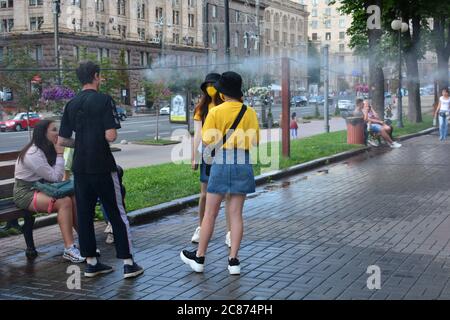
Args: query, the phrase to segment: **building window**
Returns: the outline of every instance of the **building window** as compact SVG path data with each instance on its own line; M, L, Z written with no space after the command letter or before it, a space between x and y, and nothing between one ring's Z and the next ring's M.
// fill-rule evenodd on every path
M31 58L35 60L36 61L42 61L43 57L43 54L42 45L37 45L29 51Z
M266 29L265 32L265 38L267 41L271 41L271 34L270 29Z
M195 7L195 0L188 0L188 6L191 7Z
M287 34L288 33L284 32L282 34L282 41L284 45L286 45L287 39Z
M312 0L312 4L313 6L317 6L318 4L318 0Z
M274 41L278 43L279 41L279 31L274 31Z
M43 5L43 0L29 0L29 6L38 6Z
M14 20L12 19L3 19L1 20L0 21L0 33L11 32L14 26Z
M179 11L175 11L174 9L173 14L173 23L174 25L178 25L180 24L179 15Z
M332 28L331 27L331 20L327 19L329 20L325 20L325 27L328 29Z
M188 25L190 28L194 28L194 22L195 18L194 14L188 14Z
M104 12L105 8L104 4L104 0L96 0L96 11L99 12Z
M240 12L239 11L235 11L235 22L240 22Z
M339 38L340 40L344 40L345 38L345 32L339 32Z
M247 49L248 47L248 42L249 38L248 33L245 33L244 38L244 49Z
M330 41L331 39L331 33L329 32L328 31L325 35L325 40Z
M130 50L126 50L128 51L125 51L125 63L126 65L130 65L131 63L131 54Z
M217 7L216 5L212 5L211 12L212 12L212 16L213 18L217 18Z
M290 42L293 46L295 43L295 36L296 35L292 34L290 36Z
M159 7L157 7L155 11L155 17L157 22L158 22L163 19L163 8Z
M312 9L311 14L312 17L317 17L318 15L318 13L316 12L318 12L316 8L314 9Z
M150 57L149 53L141 51L140 54L140 66L148 66L149 61L149 57Z
M72 4L73 6L77 6L77 7L81 8L81 0L72 0Z
M338 58L338 62L340 65L344 64L345 60L345 57L343 56L339 56Z
M239 38L240 34L239 36L239 31L236 31L235 34L234 44L235 48L238 48L239 46Z
M344 52L345 50L345 44L339 44L339 52Z
M79 48L78 46L74 46L73 49L73 55L76 61L79 61L80 59L80 55Z
M326 8L325 11L325 15L327 16L331 16L331 8Z
M339 22L339 27L341 28L345 28L345 19L340 19Z
M13 0L1 0L0 3L0 9L8 8L12 8L13 6Z
M313 29L317 29L318 27L318 21L317 20L313 20L311 23L312 30Z
M30 20L30 29L31 31L35 31L40 30L42 25L44 21L43 17L31 17Z
M145 19L145 4L143 3L138 3L137 6L137 13L138 19Z
M312 33L312 39L313 41L317 41L318 40L318 36L317 33Z
M0 63L3 62L4 56L4 48L2 47L0 47Z
M173 33L173 42L177 44L181 43L180 42L180 38L178 33Z
M126 16L126 0L117 0L117 11L118 15Z
M106 35L106 27L105 23L96 22L96 27L98 34L102 35Z
M195 41L194 37L188 37L187 40L187 44L193 46Z
M215 45L216 43L217 45L217 29L215 26L212 32L211 43Z
M145 29L143 28L138 28L138 36L140 40L145 40Z
M127 27L124 25L118 25L118 32L122 39L126 39L126 33Z
M109 49L102 48L98 48L97 51L97 60L101 62L106 58L108 58L110 57L110 53Z
M0 100L3 101L13 101L13 92L11 88L3 87L2 89L0 86ZM2 90L4 91L1 91Z

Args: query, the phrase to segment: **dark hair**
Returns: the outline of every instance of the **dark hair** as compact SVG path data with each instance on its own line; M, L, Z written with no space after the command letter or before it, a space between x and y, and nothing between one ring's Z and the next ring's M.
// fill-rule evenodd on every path
M78 78L82 85L84 85L89 84L93 82L95 77L95 74L100 74L100 66L91 61L82 61L76 71L76 73Z
M362 104L364 101L363 99L359 98L357 99L356 100L356 105Z
M293 120L296 116L296 112L293 112L291 116Z
M55 122L52 120L42 120L36 124L33 133L32 139L21 151L18 158L19 161L22 162L27 152L32 145L34 145L38 148L43 151L45 155L50 166L55 165L56 161L57 154L54 146L52 142L48 140L46 135L48 128L50 124Z
M449 89L448 88L444 88L441 90L447 92L448 95L449 93Z
M202 121L203 123L205 120L209 110L208 107L211 102L214 102L215 107L216 106L224 102L220 99L219 93L218 91L212 99L206 91L206 87L208 86L205 86L202 90L203 94L199 102L195 108L194 114L195 113L200 113Z

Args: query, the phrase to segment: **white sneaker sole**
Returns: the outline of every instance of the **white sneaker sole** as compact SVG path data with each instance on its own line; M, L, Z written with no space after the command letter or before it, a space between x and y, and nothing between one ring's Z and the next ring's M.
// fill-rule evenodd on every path
M82 259L75 258L69 255L67 255L64 253L62 257L67 260L73 263L82 263L86 261L86 259L84 258L80 258Z
M231 276L232 275L240 275L240 266L228 266L228 270Z
M226 239L225 243L229 249L230 247L231 249L231 241L227 241Z
M204 269L204 265L199 264L192 260L191 260L184 256L183 252L180 252L180 257L183 262L191 267L192 270L198 273L203 273Z
M144 269L140 270L139 270L135 272L131 273L124 274L124 279L136 277L144 273Z
M194 243L198 244L200 239L198 238L193 238L192 237L191 242Z

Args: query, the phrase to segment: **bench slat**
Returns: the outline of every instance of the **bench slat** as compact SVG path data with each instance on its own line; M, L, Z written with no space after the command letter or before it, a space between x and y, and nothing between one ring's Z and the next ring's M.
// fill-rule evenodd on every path
M13 196L13 191L14 183L8 183L10 184L0 185L0 199L5 199L14 197Z
M11 151L13 152L0 153L0 161L7 161L16 160L20 152L21 151Z
M0 210L0 222L9 221L14 219L23 217L25 216L27 212L21 209L19 209L15 207L11 207L11 208Z
M12 165L0 166L0 180L4 180L14 178L15 165L13 163Z

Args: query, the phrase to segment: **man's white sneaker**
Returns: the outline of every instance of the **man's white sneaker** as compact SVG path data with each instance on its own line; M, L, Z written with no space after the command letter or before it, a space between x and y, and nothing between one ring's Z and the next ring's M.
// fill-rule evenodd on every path
M400 148L402 145L396 142L394 142L389 146L392 148Z
M199 243L200 237L200 229L202 228L198 227L197 227L192 237L191 242L195 243Z
M228 268L230 275L240 275L240 263L238 259L236 258L232 258L228 260Z
M226 235L225 244L229 247L227 248L231 248L231 233L229 230Z
M85 258L81 256L80 252L76 246L74 245L72 245L72 246L66 249L64 249L63 258L72 262L73 263L81 263L85 261Z

